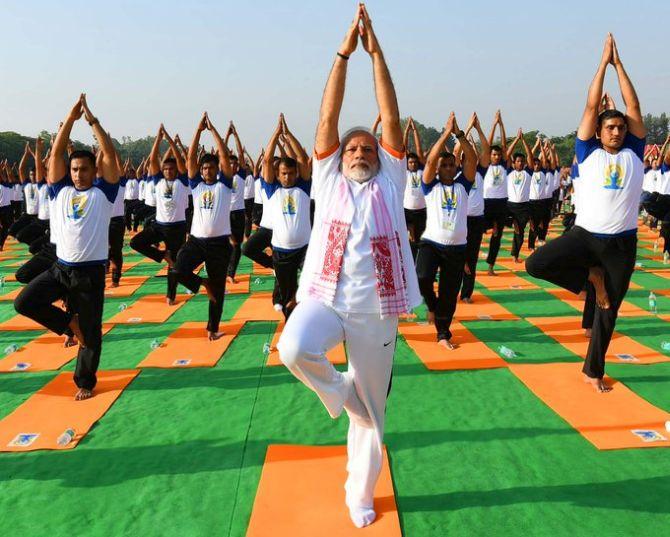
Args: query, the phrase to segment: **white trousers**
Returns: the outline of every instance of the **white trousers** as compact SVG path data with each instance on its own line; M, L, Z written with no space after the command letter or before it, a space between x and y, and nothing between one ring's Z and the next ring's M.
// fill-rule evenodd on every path
M374 427L370 428L359 425L350 420L347 442L348 457L346 491L346 502L349 507L373 508L374 487L381 471L385 409L395 348L398 321L397 317L382 319L376 314L356 314L340 312L313 299L309 299L299 303L290 316L277 346L282 361L295 376L318 395L332 418L338 417L349 394L350 384L346 383L344 375L336 370L326 357L326 352L344 341L348 360L348 375L352 376L357 394L367 409Z

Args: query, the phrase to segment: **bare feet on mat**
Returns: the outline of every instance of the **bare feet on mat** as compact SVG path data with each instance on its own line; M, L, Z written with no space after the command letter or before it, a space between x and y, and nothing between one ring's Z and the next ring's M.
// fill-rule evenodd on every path
M164 255L164 259L167 264L169 268L174 268L174 261L169 250L165 250Z
M473 301L471 297L464 297L466 298L462 298L462 302L466 303L467 304L471 304Z
M75 395L75 400L78 401L85 400L90 398L93 397L93 392L90 390L84 388L80 388Z
M85 341L80 327L78 314L74 314L68 326L72 331L74 335L79 342L81 347L84 348L86 347Z
M166 297L166 304L170 306L172 306L176 304L176 302L175 300L168 297Z
M357 528L362 528L367 526L373 523L376 518L376 514L373 509L356 507L349 508L351 520Z
M116 288L120 286L119 282L114 282L112 281L109 286L111 288Z
M237 282L237 281L234 276L230 276L230 274L227 278L227 282L231 284L236 284Z
M222 331L215 332L211 331L208 331L208 340L211 341L215 341L219 339L225 335L226 334Z
M592 329L590 328L586 328L584 334L586 338L590 339L592 336Z
M494 265L489 265L488 272L486 273L490 276L496 276L496 273L494 271Z
M596 304L603 309L609 309L610 305L608 296L605 285L605 274L602 268L597 266L594 266L589 269L588 281L593 284L596 295Z
M429 324L434 324L435 320L435 313L430 311L428 311L426 315L426 319Z
M602 378L593 378L589 377L584 373L584 382L592 385L598 393L606 393L612 391L612 387L606 384Z
M77 345L77 340L74 336L66 335L65 335L63 347L68 348Z
M213 283L207 278L206 278L202 280L202 284L206 291L208 297L210 301L215 302L217 301L215 296L214 291Z
M517 264L522 262L523 261L518 258L520 257L515 257L514 259L514 263L518 263Z
M438 345L442 346L449 350L453 350L456 349L456 346L446 339L441 339L438 341Z

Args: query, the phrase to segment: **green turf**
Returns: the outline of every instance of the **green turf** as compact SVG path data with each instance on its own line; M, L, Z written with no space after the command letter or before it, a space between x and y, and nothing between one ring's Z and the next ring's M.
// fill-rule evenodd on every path
M263 345L270 340L276 325L272 322L248 322L214 368L144 369L75 450L0 454L0 519L6 532L33 536L200 535L245 535L267 447L270 443L344 444L348 420L331 420L313 392L300 385L283 367L264 367ZM670 526L670 460L667 449L597 450L506 369L430 373L399 337L385 434L403 532L405 536L482 535L518 536L664 535ZM501 344L517 352L511 363L580 362L580 358L534 327L525 317L580 314L542 289L493 291L477 289L521 318L513 321L464 321L465 326L495 352ZM207 298L203 295L192 297L163 324L118 325L104 338L102 369L133 368L150 352L153 339L162 340L185 321L207 321ZM607 364L609 374L658 407L670 412L670 362L655 365ZM4 417L55 376L57 372L0 374L0 418ZM653 316L619 318L616 330L660 352L660 343L670 339L670 323ZM166 279L153 277L161 267L155 263L140 263L126 274L153 276L131 297L105 300L105 320L146 294L165 295ZM669 289L670 280L637 270L632 280L645 289L629 291L626 300L646 309L649 289ZM0 332L0 352L11 343L24 344L43 332ZM226 295L223 321L231 319L248 295ZM273 277L251 275L251 292L272 290ZM0 322L16 315L11 301L0 303ZM670 299L659 297L659 309L670 313ZM251 262L243 258L238 273L250 273ZM545 288L550 286L521 272L517 274ZM424 306L415 312L424 319ZM74 360L62 368L73 370ZM11 271L0 266L0 275Z

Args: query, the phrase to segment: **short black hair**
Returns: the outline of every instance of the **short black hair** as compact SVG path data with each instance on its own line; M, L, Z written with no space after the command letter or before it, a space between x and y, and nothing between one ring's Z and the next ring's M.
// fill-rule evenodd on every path
M519 152L515 152L513 155L513 159L511 160L515 161L518 158L520 158L525 160L526 158L526 156L524 154Z
M203 155L201 159L199 164L201 168L204 164L212 163L216 164L218 167L219 161L219 159L214 155L208 153L204 155Z
M444 151L439 153L439 158L448 159L452 159L455 163L456 159L456 158L454 154L450 152L446 151Z
M74 150L70 155L69 160L71 165L73 160L78 159L85 159L89 160L91 164L95 167L96 165L96 156L91 151L85 150Z
M176 159L174 157L171 157L164 159L163 164L172 164L176 165L177 163Z
M503 152L502 151L502 147L499 145L492 145L490 148L491 153L493 151Z
M230 160L233 161L234 161L238 162L239 160L237 156L233 154L232 153L229 157Z
M627 120L625 115L621 111L613 109L609 109L611 110L606 110L599 114L597 124L598 129L600 129L604 121L611 119L619 118L623 119L627 126Z
M283 157L279 159L279 165L283 164L287 167L297 169L297 161L294 159L290 157Z
M419 159L418 155L414 152L411 152L407 153L407 160L412 159L412 158L418 160L420 160Z

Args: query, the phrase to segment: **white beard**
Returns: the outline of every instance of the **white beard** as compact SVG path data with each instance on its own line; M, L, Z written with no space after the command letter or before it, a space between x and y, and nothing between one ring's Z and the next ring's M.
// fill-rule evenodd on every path
M377 174L379 167L378 165L372 168L367 168L359 166L349 169L345 177L358 183L364 183L368 181Z

